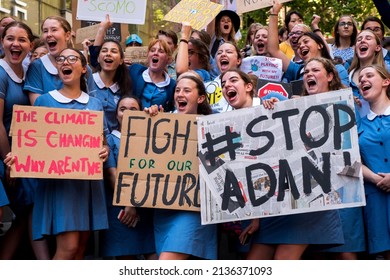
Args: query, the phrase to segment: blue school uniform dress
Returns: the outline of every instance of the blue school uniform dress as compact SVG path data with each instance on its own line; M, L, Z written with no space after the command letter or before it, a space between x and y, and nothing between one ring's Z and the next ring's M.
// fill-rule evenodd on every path
M121 94L118 84L116 83L107 88L103 82L98 72L88 77L88 91L89 95L95 97L100 100L103 106L104 113L105 129L105 134L108 135L112 131L118 128L118 122L116 118L116 110L117 104Z
M33 212L33 240L39 239L46 235L56 235L64 232L73 231L89 231L100 230L108 228L108 223L103 180L53 179L39 179L39 184L36 190L35 201ZM103 109L100 101L90 96L83 92L79 98L73 100L66 97L56 90L40 95L36 100L34 105L55 108L102 111Z
M109 257L133 255L149 254L155 252L153 225L153 209L149 208L137 208L137 214L139 215L140 219L135 227L129 227L121 223L117 217L120 211L123 207L113 205L113 191L112 186L106 186L106 199L109 225L108 229L100 232L100 253L102 257ZM120 131L114 130L107 137L107 142L110 148L110 153L109 158L105 164L104 168L108 168L117 167L117 163L120 144Z
M209 82L211 81L211 77L209 72L207 70L203 69L195 69L197 70L193 70L202 78L203 82Z
M4 166L1 162L0 164L0 207L4 206L9 204L9 201L3 185L2 180L4 176Z
M163 252L175 252L192 255L192 256L203 259L217 259L217 225L201 225L201 219L200 212L162 209L154 209L154 230L156 251L159 256Z
M58 71L56 67L52 64L49 58L49 54L47 54L32 62L29 66L26 76L26 80L23 89L27 92L32 92L37 93L41 95L48 92L52 90L59 89L63 87L62 81L58 78Z
M389 106L383 115L377 115L372 111L358 123L359 144L362 161L367 167L375 173L381 172L390 174L390 108ZM368 252L372 254L390 250L390 194L383 191L371 183L365 182L366 205L364 208L364 221L366 229L368 248Z
M339 214L337 210L329 210L327 211L322 211L273 217L261 218L260 221L260 227L258 231L254 233L253 242L259 244L272 244L276 245L281 244L301 244L320 245L320 247L336 246L344 243L341 221Z
M1 59L0 62L0 98L4 100L3 123L8 136L12 119L13 109L13 105L30 105L29 99L27 95L23 93L23 86L24 78L22 79L18 77L5 60ZM11 202L11 207L15 214L17 214L27 206L32 204L36 185L36 180L31 178L22 178L16 180L17 187L9 189L8 197ZM9 144L11 147L12 142L10 137L8 137ZM26 73L26 68L24 68L24 73Z
M41 95L50 91L60 89L63 87L63 83L59 77L57 68L52 64L49 58L49 53L40 58L35 60L29 65L23 90L26 92L31 92L36 93ZM87 68L87 77L93 74L89 66Z
M173 79L172 80L166 72L165 75L165 80L157 84L154 84L149 75L148 68L142 65L138 64L134 64L129 67L129 71L132 82L133 88L133 94L141 99L142 108L149 107L153 105L161 105L164 107L164 111L167 112L173 111L174 107L174 90L177 82Z

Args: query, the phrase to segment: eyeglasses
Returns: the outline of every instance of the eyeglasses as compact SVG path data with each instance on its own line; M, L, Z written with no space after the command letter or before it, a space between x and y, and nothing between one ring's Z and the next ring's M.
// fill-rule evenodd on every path
M56 63L60 65L62 65L65 61L65 60L70 64L74 64L80 59L81 61L81 58L77 56L73 55L70 55L66 57L64 56L57 56L55 59Z
M371 30L373 32L378 32L382 30L381 27L377 27L373 28L368 27L364 29L367 30Z
M298 31L294 32L290 32L288 35L288 37L291 37L295 35L297 36L301 36L305 33L302 31Z
M353 25L353 23L351 22L339 22L338 26L339 25L341 27L352 27Z

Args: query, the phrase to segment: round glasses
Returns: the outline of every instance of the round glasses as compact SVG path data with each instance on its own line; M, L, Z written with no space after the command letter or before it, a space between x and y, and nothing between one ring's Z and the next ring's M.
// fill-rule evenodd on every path
M62 65L65 61L65 60L70 64L75 64L79 59L81 60L78 56L72 55L70 55L66 57L64 56L57 56L55 59L56 63L60 65Z
M352 27L353 25L353 23L351 22L339 22L339 26L342 27Z
M305 33L302 31L295 31L297 32L292 32L288 33L288 37L291 37L295 35L296 36L301 36Z

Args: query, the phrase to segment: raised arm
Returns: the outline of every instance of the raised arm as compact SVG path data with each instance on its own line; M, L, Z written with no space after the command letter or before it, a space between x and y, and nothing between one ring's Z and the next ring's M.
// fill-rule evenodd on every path
M270 53L271 57L278 58L282 60L282 68L284 72L286 71L291 61L290 60L280 49L279 47L278 28L278 16L280 9L281 11L282 5L278 2L280 1L274 1L274 5L273 6L270 10L269 19L269 23L268 46L268 52Z
M319 25L321 18L321 17L315 14L314 13L311 24L312 32L320 36L328 50L329 53L331 53L331 51L327 42L320 28L319 29Z
M111 23L109 14L107 14L105 20L99 23L99 28L95 37L94 44L92 45L96 46L100 46L103 44L104 40L104 38L108 29L112 26L112 21Z
M181 33L181 37L176 58L176 70L177 76L189 70L189 66L188 47L188 42L190 38L192 29L190 23L186 22L183 22L182 25Z

